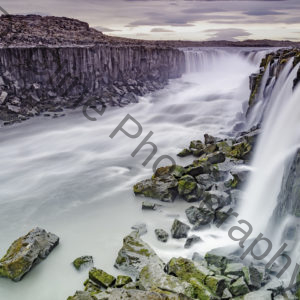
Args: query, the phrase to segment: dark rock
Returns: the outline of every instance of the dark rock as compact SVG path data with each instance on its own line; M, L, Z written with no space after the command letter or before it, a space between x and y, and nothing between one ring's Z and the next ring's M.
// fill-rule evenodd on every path
M133 189L134 189L134 193L137 195L145 195L143 196L159 199L163 201L170 202L174 201L178 193L177 189L178 183L178 182L174 177L173 175L165 175L163 176L150 179L142 181L136 184Z
M165 230L161 229L155 229L155 234L158 240L165 243L166 242L168 241L169 235Z
M216 275L214 276L208 276L205 278L205 282L206 286L210 288L211 291L215 294L220 297L224 294L223 293L227 286L224 276Z
M188 149L184 148L186 149L184 149L176 155L180 157L185 157L191 155L192 153L192 151Z
M202 241L201 238L195 235L191 235L193 236L188 237L185 243L184 248L188 249L192 247L195 244L201 241Z
M222 270L225 270L227 265L227 258L224 256L222 256L215 254L212 251L207 253L206 252L205 259L207 261L208 265L213 265Z
M213 144L216 143L217 140L218 139L210 135L206 134L204 134L205 144L205 145L209 144Z
M250 266L248 267L244 266L242 270L243 270L243 274L246 282L250 289L260 289L262 285L263 278L263 274L259 271L259 269L254 266Z
M215 164L222 163L224 162L226 158L224 153L219 151L220 152L217 152L207 155L207 161L211 164Z
M214 218L214 212L205 206L203 207L198 208L194 206L192 206L185 210L185 212L187 217L190 223L194 225L196 224L201 225L205 225L210 223Z
M248 287L243 278L242 276L241 278L240 278L232 284L231 285L229 289L233 296L242 296L250 292Z
M214 177L213 177L209 174L201 174L203 175L198 175L196 178L196 180L200 185L203 190L207 191L211 190L211 189L214 184Z
M43 229L39 228L35 228L26 235L18 239L11 245L6 254L0 261L0 276L9 278L15 281L20 281L26 273L27 273L37 264L47 257L51 252L59 243L59 239L56 235L47 232Z
M176 239L185 238L186 238L189 230L190 230L190 226L187 225L177 219L175 219L172 226L171 231L172 237Z

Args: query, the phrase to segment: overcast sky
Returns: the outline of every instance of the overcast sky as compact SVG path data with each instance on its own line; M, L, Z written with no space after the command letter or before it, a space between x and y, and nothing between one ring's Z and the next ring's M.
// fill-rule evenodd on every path
M241 0L147 0L28 0L1 0L0 5L11 14L20 14L35 13L45 15L65 16L82 20L107 34L133 38L154 39L200 40L222 39L231 40L256 39L285 39L300 41L300 0L259 0L253 1Z

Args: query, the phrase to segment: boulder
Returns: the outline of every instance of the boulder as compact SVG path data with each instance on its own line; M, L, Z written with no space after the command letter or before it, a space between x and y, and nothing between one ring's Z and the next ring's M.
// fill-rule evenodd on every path
M190 226L187 225L177 219L175 219L172 226L171 230L171 234L173 238L178 239L182 238L186 238L189 230L190 230Z
M152 248L140 238L138 232L134 231L123 239L123 246L120 250L117 258L115 264L116 268L123 271L127 273L133 277L137 278L140 272L146 265L152 264L159 265L162 269L164 265L163 261L159 258Z
M207 159L208 163L212 164L216 164L223 163L226 159L225 154L223 152L217 151L219 152L212 153L208 155L207 154Z
M209 135L206 133L205 135L204 133L205 145L212 144L216 143L218 139L210 135Z
M140 290L148 290L157 288L166 291L173 293L183 294L189 297L193 296L193 287L188 283L184 281L177 277L166 274L160 266L151 264L153 265L148 265L144 267L140 273L138 282Z
M189 149L185 149L187 148L184 149L176 155L180 157L185 157L191 155L192 153L193 152Z
M119 288L125 286L127 284L132 282L132 281L131 277L123 275L118 275L120 276L117 276L115 284L115 287Z
M207 260L208 265L213 265L222 270L225 270L226 268L227 262L227 258L224 256L213 253L213 251L206 253L205 258L206 262Z
M205 279L207 276L211 276L215 274L208 269L198 263L191 260L184 258L180 257L178 258L172 258L168 263L166 267L167 272L168 274L172 274L184 280L190 282L188 281L192 278L198 279L197 280L204 284L205 283Z
M243 272L244 265L240 263L228 263L224 272L225 275L231 275L240 276L238 277L243 276L244 273Z
M231 285L229 289L233 296L242 296L250 292L248 287L243 278L244 277L240 277L239 279L232 284Z
M198 299L202 299L207 300L215 299L215 295L211 292L209 288L205 286L205 278L214 274L204 267L190 260L183 258L173 258L167 265L166 269L168 274L172 274L177 276L182 280L189 282L192 286L194 290L194 297Z
M89 272L89 279L91 280L100 286L106 288L113 286L116 281L116 278L113 276L100 269L92 268Z
M195 177L193 177L189 175L184 175L186 176L181 177L179 181L178 182L178 189L179 195L185 196L190 194L197 188L197 184L194 178Z
M135 195L144 195L145 197L149 197L157 199L168 202L173 202L176 197L178 193L177 189L178 183L178 182L173 175L168 174L161 177L157 177L145 180L140 182L136 184L133 188Z
M190 206L192 207L187 208L185 212L188 219L191 224L196 225L194 224L201 225L205 225L210 223L214 218L214 212L205 206L198 208L194 206Z
M195 244L200 242L201 240L202 242L201 238L195 235L191 235L193 236L188 237L185 243L184 248L188 249L192 247Z
M215 294L220 297L224 294L223 293L227 286L226 283L224 276L216 275L214 276L207 276L205 279L205 285Z
M191 149L201 150L205 147L202 142L201 140L194 140L190 142L190 146L188 147Z
M55 235L51 233L47 232L43 229L39 228L35 228L26 235L21 237L14 242L10 247L5 255L0 261L0 276L9 278L15 281L20 281L26 273L28 273L31 269L34 266L40 262L48 256L53 249L57 246L59 242L59 238Z
M165 230L161 229L155 229L155 234L158 240L165 243L168 241L169 235Z
M82 268L87 267L93 265L93 257L91 256L82 256L80 257L75 259L72 264L73 264L73 265L77 270L81 270Z
M221 299L223 300L227 300L232 299L232 295L227 287L223 292Z
M261 288L262 285L263 275L258 268L257 268L253 266L249 266L249 267L246 266L242 268L244 277L247 284L251 289L257 289Z
M202 189L206 191L211 190L211 189L214 184L214 178L209 174L204 174L196 176L196 180Z

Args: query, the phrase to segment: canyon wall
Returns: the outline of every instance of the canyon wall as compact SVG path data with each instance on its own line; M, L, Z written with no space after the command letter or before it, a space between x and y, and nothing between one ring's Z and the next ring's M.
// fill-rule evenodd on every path
M48 111L52 112L59 111L63 107L75 107L93 96L96 103L121 106L136 101L136 97L163 87L167 84L168 79L181 77L185 69L184 53L180 50L168 47L160 47L141 45L95 45L91 46L77 46L55 47L47 46L0 48L0 118L5 121L12 121L16 119L25 119L33 115Z

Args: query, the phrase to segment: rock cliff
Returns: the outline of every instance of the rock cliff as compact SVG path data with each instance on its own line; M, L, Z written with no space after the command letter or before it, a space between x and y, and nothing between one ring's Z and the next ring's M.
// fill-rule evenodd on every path
M94 104L117 105L123 105L137 101L136 97L163 87L170 78L176 78L181 76L185 68L184 53L178 49L147 44L122 42L122 39L116 39L112 42L101 33L89 28L87 24L79 21L63 18L32 16L7 16L0 18L2 35L0 42L0 92L0 119L9 123L27 118L45 112L59 113L64 107L70 108L78 106L93 97ZM11 20L17 20L14 25L10 26Z

